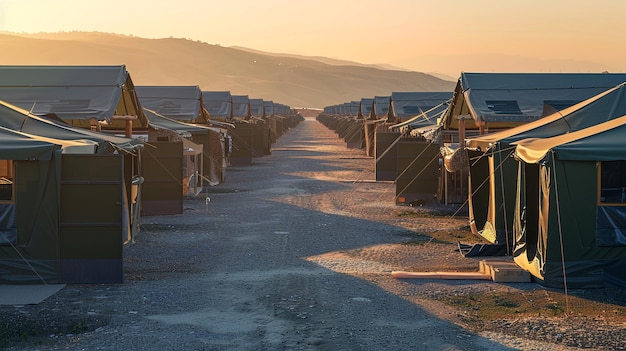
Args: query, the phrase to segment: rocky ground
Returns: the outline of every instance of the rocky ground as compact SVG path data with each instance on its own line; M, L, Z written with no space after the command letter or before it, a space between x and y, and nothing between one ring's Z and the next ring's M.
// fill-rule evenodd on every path
M183 215L142 217L142 232L125 249L125 284L113 285L70 285L37 306L0 306L0 346L10 350L443 350L626 350L626 294L623 290L553 291L532 283L499 283L470 280L412 280L391 278L392 270L423 271L477 271L478 260L461 256L456 250L458 241L469 243L480 241L468 232L466 213L458 206L404 207L394 206L395 185L374 181L374 160L364 157L362 151L347 149L340 138L310 117L275 143L272 155L258 159L254 166L230 168L226 182L185 203Z

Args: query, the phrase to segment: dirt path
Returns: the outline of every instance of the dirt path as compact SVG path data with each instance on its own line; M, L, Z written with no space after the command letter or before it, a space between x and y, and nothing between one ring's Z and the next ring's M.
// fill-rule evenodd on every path
M364 158L361 150L349 150L337 136L310 117L283 136L273 147L272 155L257 160L254 166L229 169L226 181L198 199L188 200L183 216L142 217L142 231L134 243L125 248L126 282L120 285L88 286L69 286L40 306L22 308L18 313L59 327L37 342L36 349L107 350L469 350L556 349L500 336L487 337L470 332L454 323L454 312L420 298L420 294L436 294L438 289L489 291L494 286L487 283L415 283L391 279L389 273L393 269L423 269L433 265L465 270L475 269L476 262L463 258L447 246L425 243L418 245L400 244L421 239L414 233L466 227L466 218L438 218L410 216L415 210L393 206L394 184L367 182L374 177L373 160ZM33 349L33 344L14 343L10 349Z

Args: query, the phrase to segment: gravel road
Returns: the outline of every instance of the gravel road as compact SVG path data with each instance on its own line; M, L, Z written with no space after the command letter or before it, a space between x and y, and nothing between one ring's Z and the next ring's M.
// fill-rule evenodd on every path
M463 228L467 226L467 217L420 218L401 215L414 209L393 206L394 184L370 182L374 177L373 159L363 157L363 151L347 149L344 142L314 119L308 118L279 139L270 156L259 158L253 166L229 168L226 181L196 199L186 200L184 215L142 217L142 230L133 243L125 247L125 283L117 285L70 285L37 306L1 307L3 326L22 334L5 336L3 345L11 350L576 350L555 343L535 341L495 332L473 332L454 321L456 312L425 297L444 290L457 293L472 292L477 293L517 287L481 281L412 283L391 278L390 271L444 267L465 270L473 270L478 264L443 245L399 245L417 231Z

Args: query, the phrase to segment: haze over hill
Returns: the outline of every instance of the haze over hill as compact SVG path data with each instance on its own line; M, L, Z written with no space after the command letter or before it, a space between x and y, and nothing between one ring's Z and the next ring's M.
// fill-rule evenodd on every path
M429 74L386 68L382 65L366 65L327 58L265 53L251 49L225 47L192 40L175 38L153 39L97 32L63 32L30 34L0 33L0 65L114 65L125 64L135 85L198 85L204 91L230 91L234 94L275 101L295 107L319 107L380 95L388 95L394 91L452 91L455 82L444 80Z

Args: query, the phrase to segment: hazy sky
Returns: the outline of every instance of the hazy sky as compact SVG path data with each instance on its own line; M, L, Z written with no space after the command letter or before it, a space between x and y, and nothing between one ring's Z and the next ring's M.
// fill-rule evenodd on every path
M330 57L366 63L384 63L424 72L438 72L457 77L460 71L499 72L503 71L568 72L626 71L626 34L623 17L626 13L626 0L530 0L518 1L470 0L220 0L179 0L175 1L121 0L94 1L90 0L0 0L0 31L20 32L97 31L132 35L149 38L177 37L191 39L224 46L242 46L258 50Z

